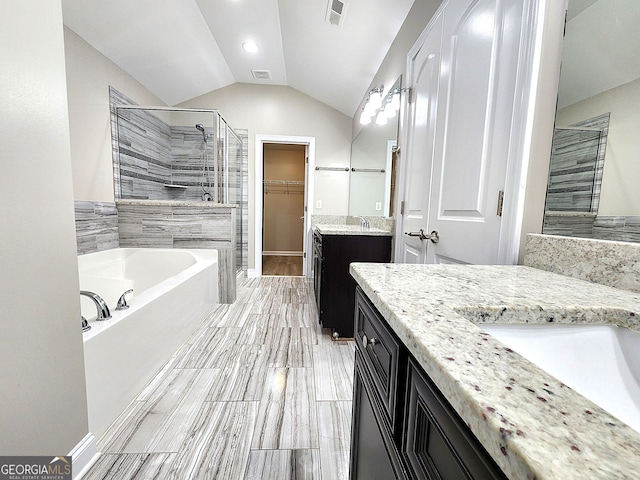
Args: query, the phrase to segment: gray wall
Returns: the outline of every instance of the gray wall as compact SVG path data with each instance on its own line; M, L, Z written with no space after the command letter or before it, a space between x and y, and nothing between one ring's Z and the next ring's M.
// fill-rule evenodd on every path
M0 157L2 164L0 179L1 223L3 227L0 252L0 302L2 306L0 324L0 455L66 455L88 434L88 424L80 311L72 181L61 3L47 0L34 0L29 2L3 2L0 18L0 54L4 74L0 75Z

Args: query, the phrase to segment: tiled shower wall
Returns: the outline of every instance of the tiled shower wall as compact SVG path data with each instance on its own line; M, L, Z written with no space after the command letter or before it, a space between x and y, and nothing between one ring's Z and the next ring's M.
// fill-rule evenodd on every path
M599 198L606 147L610 114L608 113L572 125L566 128L555 128L554 135L545 211L597 212L599 204Z
M110 87L110 99L112 107L112 141L114 168L117 180L115 198L162 200L201 200L205 189L213 195L214 175L213 154L217 145L211 128L205 128L207 142L204 141L202 133L193 126L172 126L160 118L169 112L120 109L116 112L114 105L133 105L132 100ZM166 185L177 185L181 188L171 188Z

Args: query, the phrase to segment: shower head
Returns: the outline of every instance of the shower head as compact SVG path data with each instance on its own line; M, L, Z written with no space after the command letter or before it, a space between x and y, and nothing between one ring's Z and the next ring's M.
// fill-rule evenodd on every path
M206 134L203 125L198 123L198 124L195 125L195 128L202 133L204 142L206 143Z

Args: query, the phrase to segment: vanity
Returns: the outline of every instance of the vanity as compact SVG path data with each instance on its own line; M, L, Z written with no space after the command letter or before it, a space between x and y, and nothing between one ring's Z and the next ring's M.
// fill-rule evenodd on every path
M480 328L485 324L597 324L609 324L640 331L640 294L593 283L525 266L370 264L354 263L349 269L358 285L355 340L356 350L352 431L351 478L460 479L464 478L555 479L637 479L640 471L640 433Z
M391 231L375 228L364 229L359 225L335 225L319 224L314 227L314 290L319 316L319 321L323 327L332 329L334 337L353 338L353 320L355 289L355 282L349 273L349 265L353 262L389 262L391 258Z

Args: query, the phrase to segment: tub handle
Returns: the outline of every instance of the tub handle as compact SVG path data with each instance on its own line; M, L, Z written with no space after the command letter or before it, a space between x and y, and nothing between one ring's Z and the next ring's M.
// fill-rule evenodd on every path
M116 310L124 310L129 308L129 305L127 304L125 296L133 292L133 289L128 289L130 290L125 291L120 297L117 303Z
M90 330L92 328L88 323L88 322L85 317L81 315L81 318L82 332L86 332Z

